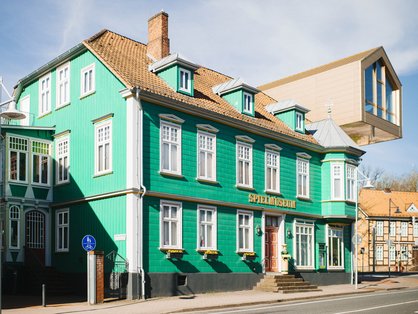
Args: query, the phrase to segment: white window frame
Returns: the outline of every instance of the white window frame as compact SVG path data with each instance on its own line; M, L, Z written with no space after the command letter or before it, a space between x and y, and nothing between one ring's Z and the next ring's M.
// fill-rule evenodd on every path
M48 73L39 79L38 83L39 87L39 101L38 112L38 116L42 116L47 114L51 112L51 73ZM43 88L43 82L47 82L45 88Z
M69 248L70 244L69 242L70 238L70 213L69 208L64 208L66 209L61 209L56 211L56 235L55 240L56 244L55 249L56 252L69 252ZM67 214L67 223L60 223L60 216ZM63 247L65 243L64 238L65 233L64 230L67 229L66 239L67 247ZM59 236L60 232L62 235L62 240L61 247L60 249Z
M404 245L400 246L400 252L399 250L400 260L403 261L407 261L409 256L408 247L407 245ZM404 251L405 253L402 252Z
M297 160L296 164L297 182L296 189L297 193L297 197L306 198L310 198L310 161L307 159L298 157ZM300 192L299 190L299 183L301 179L301 178L306 177L306 185L304 188L303 185ZM299 164L303 164L305 163L306 165L306 172L300 171L299 170Z
M31 174L31 182L33 185L46 186L50 186L51 184L51 144L52 143L39 140L31 140ZM47 183L40 182L42 181L42 160L43 156L47 158ZM48 153L44 153L36 152L33 151L35 142L48 145ZM40 174L39 177L39 183L34 180L35 168L34 156L38 156L39 157L38 164Z
M357 167L353 165L347 163L346 168L346 199L349 201L355 202L357 197Z
M56 71L56 109L60 108L70 103L70 76L71 78L70 71L70 62L68 62L58 67ZM64 77L60 79L60 76L62 72ZM60 98L65 98L63 99Z
M243 92L243 112L246 113L253 114L254 101L254 97L251 93Z
M343 163L341 162L334 162L336 163L331 163L331 168L330 166L331 174L331 199L334 200L344 200L344 170ZM339 189L339 195L336 194ZM339 180L339 184L337 181L335 180ZM338 171L338 173L335 172Z
M253 186L253 155L252 144L251 144L238 141L236 143L236 183L238 187L252 188ZM245 183L245 174L246 176L245 169L246 169L245 164L247 164L248 162L248 184ZM239 171L240 167L240 163L242 163L243 167L242 168L242 182L240 182ZM241 146L243 149L243 157L240 157L240 150ZM249 159L245 158L245 150L248 149L248 158Z
M384 232L384 222L382 221L376 221L376 236L383 236Z
M396 261L396 247L393 245L389 247L389 262L391 263L392 261Z
M396 221L390 221L389 226L389 236L391 237L395 237L396 235Z
M160 173L166 173L178 175L181 175L182 171L182 165L181 161L182 157L182 129L180 125L162 120L160 120ZM168 154L169 152L168 161L168 169L163 169L164 161L163 147L164 143L168 145ZM177 147L177 154L176 158L177 170L172 170L172 166L173 162L172 158L172 149L173 145ZM177 129L177 138L174 142L171 138L172 129ZM168 128L169 135L170 139L164 139L164 127Z
M217 250L217 208L213 206L198 205L197 210L197 246L198 250ZM201 225L204 229L204 235L202 236L207 236L207 227L210 226L212 227L212 239L211 237L212 245L210 246L201 244L201 240L202 234ZM205 220L201 222L201 211L205 211L205 217L207 217L207 212L211 212L212 218L211 223Z
M21 214L22 210L21 210L20 206L13 204L9 206L9 231L8 233L9 237L8 245L9 249L20 249L20 222ZM15 246L12 245L12 222L17 222L17 245ZM17 217L14 215L12 215L12 209L17 209Z
M418 222L417 220L414 224L413 229L414 227L414 229L413 233L414 237L418 237Z
M55 148L56 156L56 182L57 184L68 183L70 180L70 138L69 136L65 136L60 138L56 140ZM61 165L61 161L65 161L66 159L66 168L63 163L62 168ZM65 174L68 176L65 180L64 178ZM60 178L60 173L63 179L61 181Z
M401 232L400 232L402 237L407 237L408 235L408 222L404 221L402 221L401 224Z
M294 255L295 265L297 269L314 269L315 263L315 258L314 260L315 254L315 225L314 221L307 220L295 219L294 224L294 244L293 242L294 248ZM302 253L301 248L297 246L298 238L297 227L302 228L307 228L311 229L311 234L306 234L311 237L310 245L308 255L308 265L300 265L300 261L296 259L299 253L300 257ZM302 233L305 234L307 233Z
M187 70L183 68L180 68L179 71L179 90L185 92L190 93L191 91L192 80L191 79L191 71ZM188 85L185 87L186 83ZM186 76L187 74L187 78L186 80Z
M265 151L265 190L268 192L280 193L280 152L267 149ZM275 169L276 173L276 179L275 186L276 184L276 189L271 188L273 184L272 174ZM275 157L276 161L276 165L273 164L275 163L269 162L269 155L271 155L271 160L272 162ZM268 173L270 173L270 180L268 180Z
M295 129L299 131L304 131L303 120L303 114L299 112L296 112L296 122Z
M182 202L176 202L161 200L160 203L160 248L167 249L182 249ZM169 235L170 243L168 244L164 244L164 222L168 222L170 227L169 233L170 235L171 227L172 223L176 223L177 231L176 229L177 244L172 246L172 239ZM164 217L164 206L177 207L177 217L175 218L168 217ZM170 211L171 214L171 208Z
M328 251L327 249L328 255L328 268L331 269L344 269L344 228L342 227L337 226L327 225L327 243ZM338 252L339 252L341 256L341 260L338 261L340 265L335 266L330 263L332 251L332 244L333 246L332 240L330 243L330 238L337 238L340 240L339 243ZM334 230L341 232L341 237L339 236L334 236L334 234L329 234ZM338 255L337 260L340 259Z
M380 246L376 246L376 260L379 261L383 261L383 246L379 245Z
M29 182L29 178L30 172L28 168L29 166L29 159L30 153L29 155L30 147L30 141L28 138L24 138L17 136L8 136L8 141L7 139L8 147L8 178L10 182L14 182L27 183ZM26 156L25 159L25 180L20 180L20 168L19 166L20 154L24 154ZM11 155L12 151L16 153L16 179L12 179L11 176ZM12 143L11 145L12 138L21 141L26 141L26 150L21 149L17 148L11 148Z
M95 153L95 175L101 175L113 172L112 171L112 158L113 142L112 135L113 137L112 126L112 120L106 120L106 121L95 124L95 143L94 147ZM109 138L102 139L99 143L99 130L109 127ZM106 145L109 145L109 157L108 155L109 168L106 168L106 148L105 150ZM103 158L100 158L99 149L101 147L103 147ZM99 168L101 162L104 168L102 169Z
M80 97L84 97L91 94L95 92L95 63L93 63L81 69L80 74ZM87 84L90 86L86 86L84 78L86 73L88 74L86 75L91 75L90 84Z
M201 131L199 130L197 133L197 178L210 181L216 181L216 162L217 164L216 155L216 135L212 133ZM205 138L204 143L205 147L201 147L200 142L201 137ZM211 153L212 157L212 164L209 166L208 157ZM203 176L200 172L200 167L203 162L204 172ZM212 149L208 148L209 139L211 139ZM209 168L211 168L212 176L208 176ZM204 157L202 161L201 154L202 152Z
M237 252L253 252L254 248L254 234L253 213L252 211L237 210L236 223L236 244ZM247 229L248 231L248 247L245 247L245 239L243 239L243 244L244 244L242 248L240 248L239 240L240 234L240 230L245 230ZM248 222L249 220L249 225L240 225L239 220L241 219L239 219L242 214L243 217L247 216L249 217ZM243 236L245 236L245 232L244 231Z

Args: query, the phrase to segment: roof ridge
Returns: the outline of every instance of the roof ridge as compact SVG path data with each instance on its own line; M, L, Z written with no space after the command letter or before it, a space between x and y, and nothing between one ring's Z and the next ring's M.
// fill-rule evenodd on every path
M102 30L95 34L89 38L83 41L83 42L87 42L90 43L97 39L107 32L108 32L134 42L142 45L146 46L148 45L144 43L131 38L108 29L102 29Z

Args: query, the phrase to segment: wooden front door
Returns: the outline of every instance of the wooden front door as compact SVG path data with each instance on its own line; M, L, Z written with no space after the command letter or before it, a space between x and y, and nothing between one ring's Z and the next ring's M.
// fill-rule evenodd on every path
M279 217L275 216L266 216L265 225L265 272L279 272L278 256L279 258L279 241L278 237L279 231Z
M34 210L26 213L25 222L25 261L27 265L38 267L40 266L43 267L45 266L45 215L41 212Z

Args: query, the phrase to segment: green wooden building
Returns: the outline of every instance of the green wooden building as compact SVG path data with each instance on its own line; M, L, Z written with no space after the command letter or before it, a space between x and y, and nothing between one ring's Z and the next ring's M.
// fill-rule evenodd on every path
M20 110L28 114L25 120L2 125L3 145L3 203L6 270L14 274L48 267L70 278L67 282L75 287L84 287L86 274L86 253L81 246L81 238L88 233L96 238L97 248L105 253L106 288L113 290L123 282L128 297L171 295L182 293L251 289L266 272L281 272L285 270L281 255L285 243L290 257L289 270L316 284L350 282L353 223L355 214L357 164L363 151L330 119L304 125L306 108L292 100L278 102L244 82L196 64L178 54L170 53L168 34L168 14L161 12L148 21L148 45L107 30L101 31L20 80L13 91Z

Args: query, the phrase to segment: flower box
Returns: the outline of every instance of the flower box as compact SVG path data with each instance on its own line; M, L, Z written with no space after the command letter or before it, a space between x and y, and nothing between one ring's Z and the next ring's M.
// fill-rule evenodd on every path
M215 250L206 250L208 251L204 251L203 258L202 256L203 260L217 260L219 255L219 252Z
M179 249L170 249L166 251L166 259L182 259L184 252L183 250Z
M245 261L251 261L255 260L256 256L256 253L254 252L244 252L242 255L242 260Z

